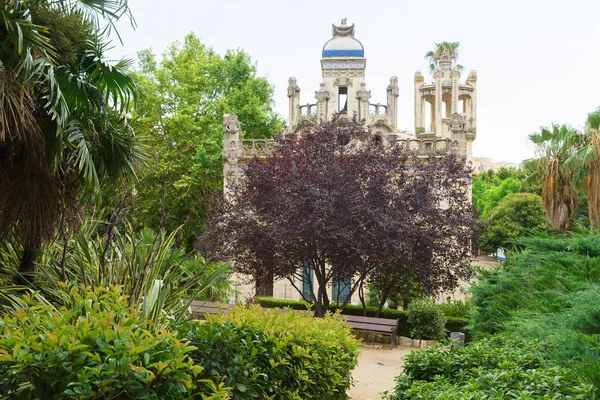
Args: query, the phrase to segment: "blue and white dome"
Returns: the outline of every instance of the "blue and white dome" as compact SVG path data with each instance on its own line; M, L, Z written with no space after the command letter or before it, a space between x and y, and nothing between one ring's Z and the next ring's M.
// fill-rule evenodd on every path
M364 48L360 41L351 36L336 36L326 42L321 53L323 58L334 57L364 57Z

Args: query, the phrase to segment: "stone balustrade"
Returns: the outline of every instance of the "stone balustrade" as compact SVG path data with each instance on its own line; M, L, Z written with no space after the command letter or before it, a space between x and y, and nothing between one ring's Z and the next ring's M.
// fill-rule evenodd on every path
M437 154L450 154L465 155L461 151L461 141L457 140L437 138L425 139L409 138L411 139L399 138L396 135L391 134L386 136L386 143L389 145L396 145L422 156L433 156ZM237 157L242 158L250 158L256 156L260 157L269 155L274 148L276 142L272 139L243 139L238 142L237 151Z
M369 104L369 113L371 116L375 116L384 117L388 114L388 106L377 103L378 104Z

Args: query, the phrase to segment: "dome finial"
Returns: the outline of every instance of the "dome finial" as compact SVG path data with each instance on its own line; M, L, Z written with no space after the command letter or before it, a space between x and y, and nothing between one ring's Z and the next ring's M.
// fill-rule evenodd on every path
M347 24L347 18L341 19L341 23L338 27L334 24L332 24L332 35L335 37L345 37L347 36L354 37L354 24L353 24L349 26Z

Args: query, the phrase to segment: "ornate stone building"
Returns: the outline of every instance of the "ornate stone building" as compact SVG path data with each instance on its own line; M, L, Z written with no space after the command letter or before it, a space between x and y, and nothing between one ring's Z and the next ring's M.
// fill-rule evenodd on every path
M322 80L312 103L301 104L299 87L296 78L291 77L288 84L289 118L287 130L300 132L321 120L329 119L337 112L343 117L363 119L370 132L378 137L384 145L399 145L423 155L452 152L459 155L470 163L472 155L472 143L476 136L476 113L477 75L475 71L470 71L464 83L460 83L461 72L455 64L453 56L447 52L436 55L434 62L433 81L427 82L421 72L417 71L414 78L415 120L414 132L398 130L398 98L400 94L397 77L391 77L387 89L386 104L371 103L371 93L365 82L366 59L363 45L355 36L355 27L342 20L341 25L332 25L332 37L323 46L321 62ZM275 143L267 139L239 139L240 123L235 115L231 114L224 117L223 157L224 189L227 193L228 183L238 175L239 169L247 160L255 156L267 155ZM273 282L272 277L260 280L256 286L243 284L235 276L236 288L243 297L251 297L257 293L282 298L299 300L300 296L288 282ZM333 300L345 291L343 283L333 283ZM306 282L297 282L305 287Z

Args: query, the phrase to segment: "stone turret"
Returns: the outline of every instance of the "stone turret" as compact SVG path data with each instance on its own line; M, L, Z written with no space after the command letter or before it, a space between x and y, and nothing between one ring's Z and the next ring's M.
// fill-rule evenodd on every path
M418 139L445 139L456 140L459 144L459 154L463 155L468 162L471 158L472 142L476 136L476 86L477 76L475 71L471 71L464 84L460 82L461 73L458 66L454 64L455 55L449 51L445 51L435 57L435 69L433 73L433 82L427 84L420 71L415 72L414 82L415 104L415 133Z

